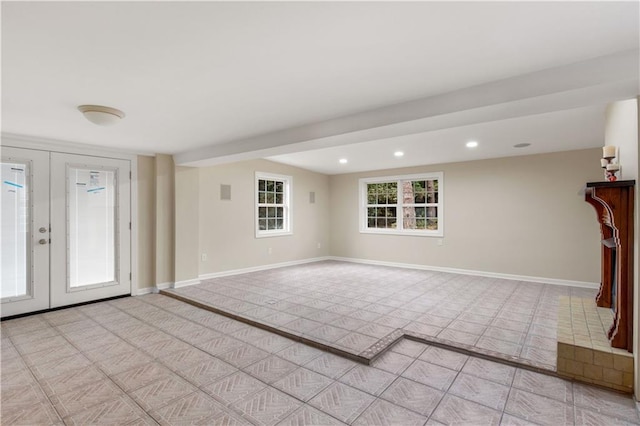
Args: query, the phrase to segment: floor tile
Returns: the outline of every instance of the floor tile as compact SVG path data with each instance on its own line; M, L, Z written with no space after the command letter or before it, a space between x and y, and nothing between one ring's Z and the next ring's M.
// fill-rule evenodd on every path
M251 395L234 404L233 407L242 412L244 416L256 424L261 425L274 425L283 420L302 405L301 402L281 392L271 388L266 388L253 395Z
M14 406L4 406L0 407L0 416L4 425L29 425L52 424L60 424L61 420L54 408L49 402L38 402L36 403L29 403L24 405Z
M510 366L478 358L470 357L462 370L462 372L486 379L502 384L511 386L516 368Z
M293 371L297 368L297 365L276 356L270 356L251 365L245 368L244 371L254 377L268 384L280 379Z
M445 393L417 382L400 377L382 393L381 398L416 412L425 416L429 416L437 406Z
M462 331L450 329L446 328L437 335L438 338L447 340L452 342L461 343L467 345L473 345L479 340L479 336L474 334L466 333Z
M158 379L168 377L173 375L170 370L161 364L156 362L150 362L133 368L113 376L111 379L122 389L126 392L136 389Z
M197 386L203 386L218 380L235 372L237 369L229 364L216 358L212 358L204 362L195 365L186 369L177 371L176 373L191 383Z
M368 393L375 396L379 396L398 376L366 365L357 365L339 379L340 382Z
M32 367L32 371L35 377L39 380L51 378L71 370L91 365L91 362L87 358L80 354L77 354L58 359Z
M165 405L172 401L190 394L196 391L196 387L184 380L174 375L161 378L133 391L129 393L130 397L147 412Z
M370 365L373 367L389 372L393 374L399 374L403 372L414 360L414 358L391 351L387 351L378 357L373 360Z
M611 391L581 384L576 382L573 387L575 405L605 414L631 421L640 423L640 419L638 415L638 411L632 399L625 395Z
M353 361L328 353L324 353L324 354L305 364L305 368L309 369L326 376L335 379L341 376L357 364Z
M573 400L573 383L567 380L522 369L517 369L513 382L513 387L531 392L539 395L548 397L566 403L571 403Z
M349 386L336 382L309 401L309 404L346 423L352 423L369 405L375 401L374 397Z
M505 412L535 423L548 425L569 424L573 424L574 418L573 406L556 400L537 395L517 389L513 389L510 394L505 408Z
M629 421L611 416L611 415L599 413L582 407L575 407L575 424L584 426L621 425L637 425L638 423Z
M520 352L522 348L521 345L500 340L485 336L481 336L476 342L475 345L476 347L499 353L513 356L517 356Z
M164 425L181 424L192 424L220 414L226 411L223 406L201 391L197 391L178 399L156 410L151 411L150 414L155 420Z
M243 372L239 371L203 387L202 390L224 405L230 405L242 399L267 387L264 383Z
M464 365L469 358L469 356L456 352L432 346L425 350L419 358L421 360L457 371L461 370Z
M474 402L468 401L453 395L446 395L442 400L435 411L432 415L431 419L447 424L482 425L497 425L500 421L502 413Z
M462 373L461 372L456 378L454 382L449 389L450 394L456 395L468 400L476 402L488 407L501 411L503 410L509 394L510 387L493 382L488 380Z
M302 426L321 425L334 426L345 425L342 422L308 405L305 405L290 415L277 425L280 426Z
M298 365L303 365L325 353L325 352L307 345L300 343L295 342L290 346L284 349L277 353L278 356L282 358L292 362Z
M312 398L325 388L334 382L333 380L320 374L304 368L299 368L288 375L273 383L272 385L282 391L296 398L306 402Z
M223 360L236 367L241 368L245 367L269 356L269 353L266 352L250 345L245 344L245 345L235 348L230 351L219 354L218 357Z
M52 395L50 398L58 413L63 417L75 414L88 408L106 401L111 400L123 395L123 391L111 382L105 380L92 383L91 384L76 388L66 393Z
M353 424L366 426L371 425L408 425L422 426L426 422L427 417L421 415L389 402L379 399L369 406L356 420Z
M417 360L401 374L402 376L415 381L443 391L447 390L454 380L458 372L419 360Z
M134 351L123 353L96 363L99 368L108 375L115 375L131 368L145 364L152 361L152 358L139 350L134 350Z
M50 396L56 394L60 394L68 392L80 387L96 382L102 381L106 379L105 375L93 365L86 366L67 371L59 375L43 380L40 382L45 393ZM2 386L5 387L5 382L3 378Z
M391 351L411 357L416 358L420 356L428 347L425 343L418 342L403 338L390 348Z

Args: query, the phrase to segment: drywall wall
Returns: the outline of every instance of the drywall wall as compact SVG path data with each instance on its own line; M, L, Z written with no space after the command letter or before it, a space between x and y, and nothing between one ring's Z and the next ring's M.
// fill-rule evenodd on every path
M611 103L607 107L605 121L605 145L617 146L619 153L619 162L621 166L620 179L627 180L636 180L635 203L634 270L634 324L640 324L640 289L638 276L640 265L639 260L640 250L639 245L640 223L638 219L640 206L638 183L640 156L638 147L639 135L638 121L640 121L638 103L639 98ZM634 357L636 377L634 386L636 394L636 399L640 398L640 360L637 355L640 351L640 342L638 338L638 326L634 330Z
M200 274L210 274L225 271L327 256L329 252L329 180L328 176L293 167L264 160L256 160L204 168L200 168L200 224L199 228L200 242ZM292 235L273 237L255 238L255 175L256 171L292 176ZM220 184L231 185L231 200L220 200ZM315 192L315 203L310 203L309 192ZM206 255L206 260L202 261L202 254Z
M380 261L588 282L599 282L600 254L600 240L599 227L593 210L580 193L587 181L602 180L600 165L601 148L585 150L408 168L353 174L335 175L330 178L331 232L331 254L335 256ZM358 179L365 177L409 174L433 171L444 171L444 230L443 245L438 247L438 237L365 234L359 232L359 204Z
M138 228L138 257L137 278L137 290L138 290L156 286L155 275L155 158L147 156L137 156L137 163L138 164L137 175L138 211L136 225ZM136 289L133 289L134 293L136 293Z
M176 220L175 227L175 279L176 285L193 284L198 278L198 254L200 230L198 229L199 221L199 169L187 167L175 167L175 216Z
M174 190L174 164L172 156L163 154L157 154L155 158L155 172L156 186L155 211L156 217L155 221L156 225L155 234L155 249L156 255L155 274L156 284L174 283L174 201L175 197Z

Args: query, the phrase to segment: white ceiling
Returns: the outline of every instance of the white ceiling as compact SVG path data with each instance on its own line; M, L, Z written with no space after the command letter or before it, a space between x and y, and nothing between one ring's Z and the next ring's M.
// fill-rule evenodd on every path
M146 153L171 153L179 164L200 165L263 157L329 173L391 167L416 161L427 163L513 155L508 149L514 142L531 141L532 147L517 152L545 152L601 145L603 130L602 111L607 102L637 95L638 2L588 2L188 2L2 2L2 132L6 134L61 140ZM85 120L75 108L82 104L102 104L122 109L128 116L114 128L97 127ZM401 163L385 151L399 145L407 152ZM482 143L473 153L459 147L471 137ZM337 156L351 159L345 167L336 167Z

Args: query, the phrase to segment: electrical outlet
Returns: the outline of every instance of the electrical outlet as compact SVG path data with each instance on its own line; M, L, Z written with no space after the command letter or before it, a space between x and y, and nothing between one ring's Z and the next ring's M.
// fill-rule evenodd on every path
M271 255L273 251L273 250L270 246L268 249L268 254Z
M321 244L319 241L317 244L317 249L321 249Z
M439 246L443 246L443 239L438 239L437 241L437 245Z
M205 262L206 260L207 262L207 255L206 253L202 253L201 256L201 261Z

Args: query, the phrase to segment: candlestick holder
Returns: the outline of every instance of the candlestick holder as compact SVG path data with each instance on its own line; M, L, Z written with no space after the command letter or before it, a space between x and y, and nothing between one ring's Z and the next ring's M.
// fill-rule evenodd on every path
M616 174L620 171L620 165L613 162L616 157L604 157L601 161L601 166L604 170L604 176L607 181L613 182L617 180Z

